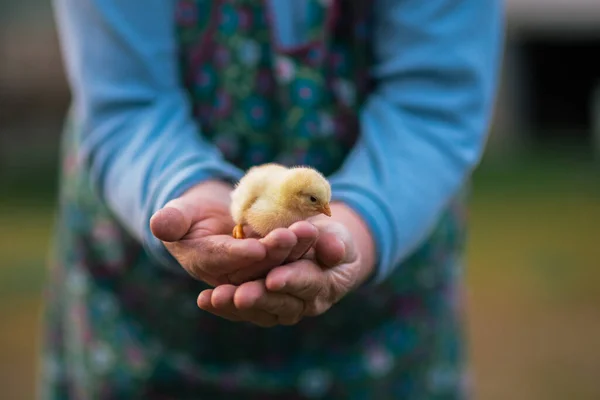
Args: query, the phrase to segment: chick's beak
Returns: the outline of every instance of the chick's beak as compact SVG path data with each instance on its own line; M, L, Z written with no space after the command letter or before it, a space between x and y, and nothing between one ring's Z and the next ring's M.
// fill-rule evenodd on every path
M333 216L332 215L331 210L329 205L328 203L323 205L320 211L329 217Z

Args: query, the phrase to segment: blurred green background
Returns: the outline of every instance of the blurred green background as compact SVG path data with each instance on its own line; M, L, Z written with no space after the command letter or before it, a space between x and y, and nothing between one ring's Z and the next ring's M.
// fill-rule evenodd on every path
M600 86L600 62L593 58L600 54L600 2L573 1L565 13L559 1L507 1L509 26L504 71L492 132L484 160L475 173L470 216L471 225L468 255L468 323L476 399L600 399L600 312L600 139L600 96L594 94ZM41 298L55 206L56 170L59 135L69 97L61 62L49 3L42 0L0 2L0 385L3 399L29 399L34 397Z

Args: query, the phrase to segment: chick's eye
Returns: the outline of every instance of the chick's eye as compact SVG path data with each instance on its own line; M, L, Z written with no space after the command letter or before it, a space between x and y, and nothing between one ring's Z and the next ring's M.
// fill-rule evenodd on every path
M312 203L316 203L317 201L317 200L314 196L310 196L310 200Z

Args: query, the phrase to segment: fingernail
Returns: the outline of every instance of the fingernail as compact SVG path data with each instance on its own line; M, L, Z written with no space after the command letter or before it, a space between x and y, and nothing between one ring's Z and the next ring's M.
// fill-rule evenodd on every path
M275 291L279 291L285 288L286 284L286 282L285 281L281 281L277 282L277 281L269 286L271 286L271 289L269 290Z

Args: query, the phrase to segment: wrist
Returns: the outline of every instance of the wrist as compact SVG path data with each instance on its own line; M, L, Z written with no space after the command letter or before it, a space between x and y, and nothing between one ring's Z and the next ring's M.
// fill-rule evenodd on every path
M341 202L334 202L331 204L332 214L332 219L341 223L346 226L352 237L358 257L358 263L360 267L359 276L357 276L357 285L360 285L371 277L375 269L376 258L374 237L367 224L357 212L347 205Z

